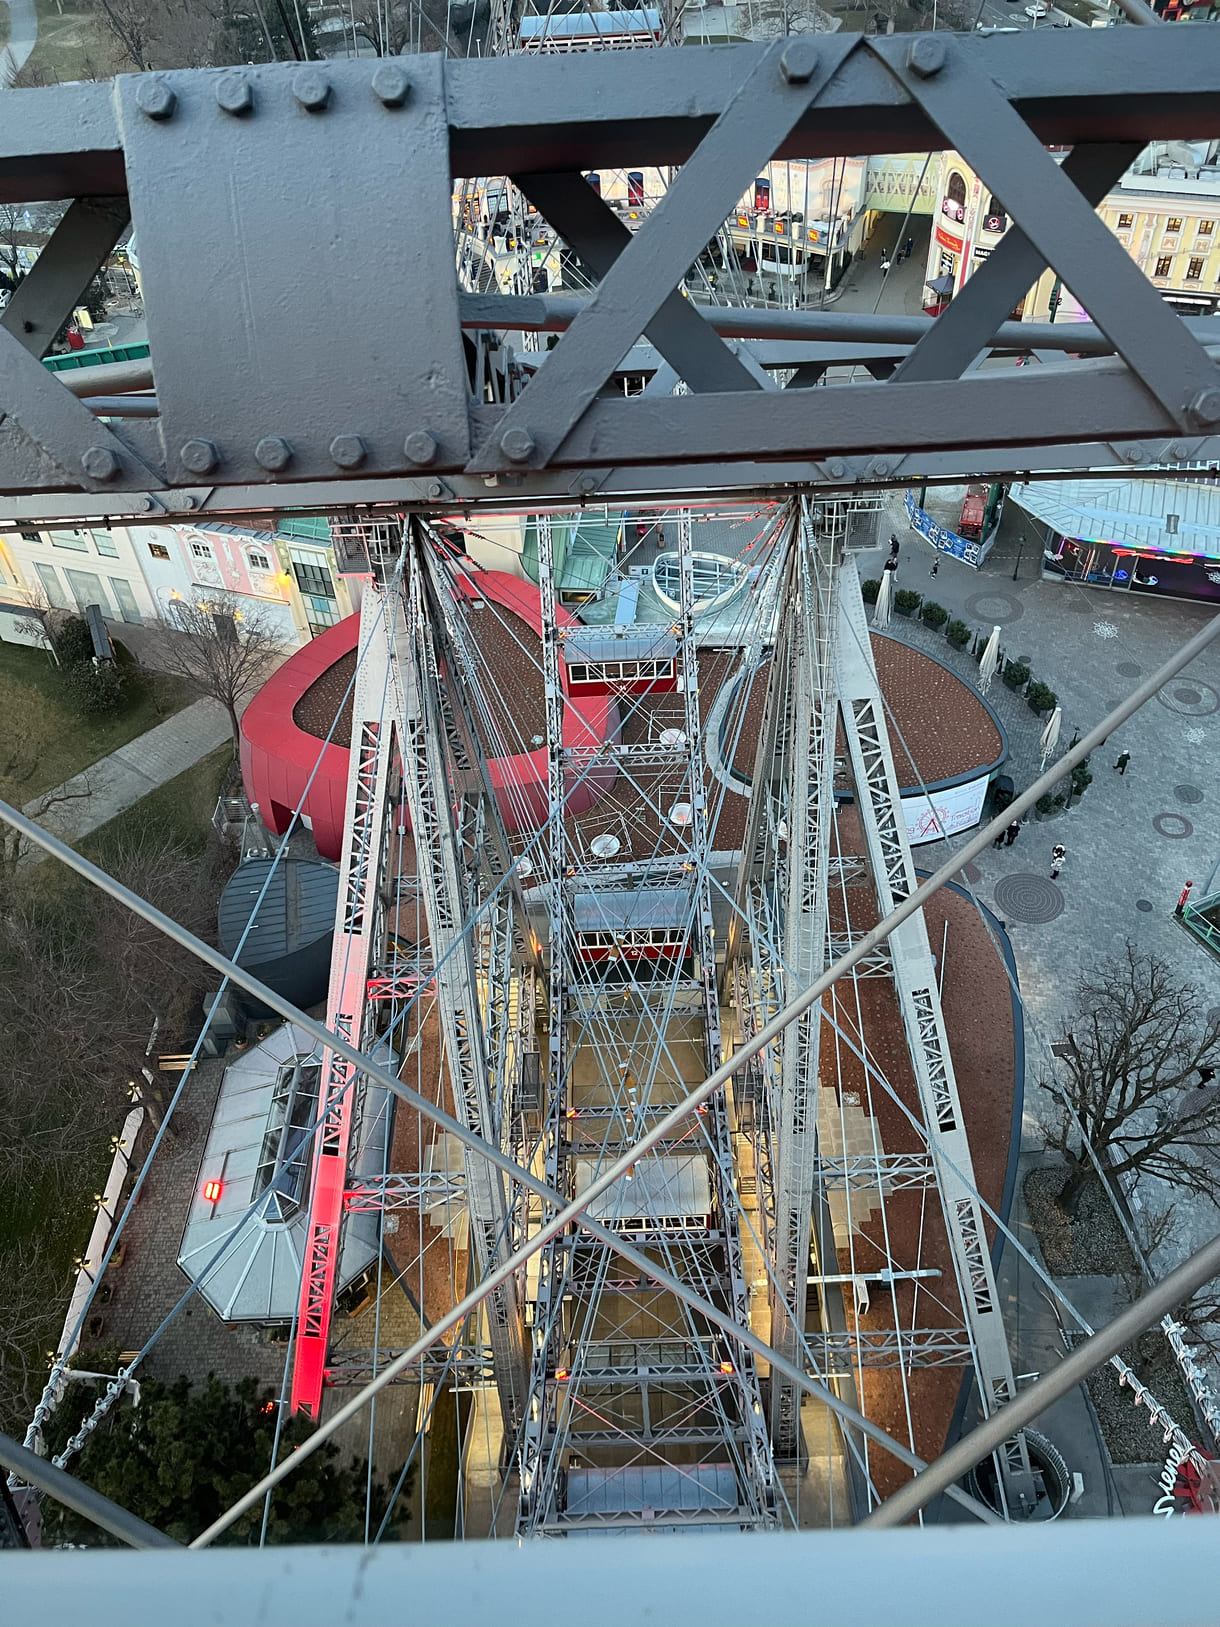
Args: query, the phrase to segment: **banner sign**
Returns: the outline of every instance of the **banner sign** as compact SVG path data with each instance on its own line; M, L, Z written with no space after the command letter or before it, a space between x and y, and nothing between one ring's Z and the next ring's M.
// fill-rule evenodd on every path
M901 802L908 838L912 846L942 839L973 827L980 820L990 777L986 772L976 779L925 794L921 793L902 795Z
M951 555L978 569L982 559L982 546L980 542L966 538L946 528L934 520L916 503L913 492L909 490L905 493L904 504L911 527L937 550Z

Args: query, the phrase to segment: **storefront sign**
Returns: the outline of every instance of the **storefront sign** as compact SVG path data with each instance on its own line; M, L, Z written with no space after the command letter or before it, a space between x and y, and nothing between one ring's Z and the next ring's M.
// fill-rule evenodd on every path
M937 226L935 233L936 240L941 246L960 254L963 248L963 243L962 239L948 232L942 226Z
M935 841L971 828L980 820L990 776L986 773L973 780L926 794L904 795L901 800L908 838L912 846Z

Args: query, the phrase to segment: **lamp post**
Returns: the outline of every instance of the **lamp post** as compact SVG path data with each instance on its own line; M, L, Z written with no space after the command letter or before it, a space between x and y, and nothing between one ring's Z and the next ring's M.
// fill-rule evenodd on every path
M1012 580L1017 581L1025 541L1025 537L1022 532L1018 537L1018 551L1013 573Z

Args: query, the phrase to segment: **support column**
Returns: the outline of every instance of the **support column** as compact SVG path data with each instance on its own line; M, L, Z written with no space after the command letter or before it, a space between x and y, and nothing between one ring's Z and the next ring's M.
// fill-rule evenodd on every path
M902 1015L930 1146L936 1165L943 1213L953 1255L964 1315L975 1347L981 1402L986 1417L1013 1398L1015 1389L1011 1359L979 1203L972 1190L977 1184L962 1114L924 918L920 910L888 938L894 984ZM843 722L851 759L861 823L881 915L885 915L917 886L855 563L844 566L839 612L838 670ZM996 1459L1009 1514L1030 1516L1035 1508L1036 1489L1023 1433L1008 1439Z
M416 845L419 879L436 973L437 1005L457 1115L465 1126L494 1141L495 1132L472 943L465 919L465 903L453 817L453 793L444 751L445 734L434 662L430 659L435 633L426 606L418 539L413 539L408 558L405 615L401 595L393 595L386 620L386 635L391 647L390 690L403 766L404 789ZM511 1441L519 1427L524 1407L525 1365L521 1304L517 1284L511 1279L487 1297L486 1312L506 1435ZM470 1230L478 1270L484 1275L511 1252L504 1177L469 1148L465 1160Z

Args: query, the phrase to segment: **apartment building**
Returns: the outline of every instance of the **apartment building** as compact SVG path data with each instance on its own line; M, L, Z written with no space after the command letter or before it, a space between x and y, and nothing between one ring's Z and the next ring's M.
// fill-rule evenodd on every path
M1099 214L1168 303L1186 315L1212 315L1220 303L1220 143L1152 143L1099 207ZM927 310L939 310L988 256L1008 228L1009 218L1003 204L957 153L943 154L927 268ZM1030 321L1088 321L1088 314L1049 268L1012 314Z

